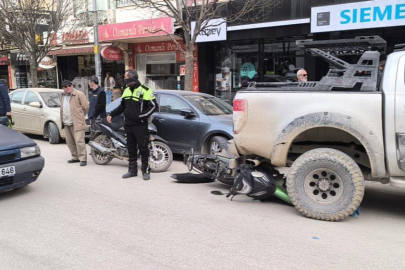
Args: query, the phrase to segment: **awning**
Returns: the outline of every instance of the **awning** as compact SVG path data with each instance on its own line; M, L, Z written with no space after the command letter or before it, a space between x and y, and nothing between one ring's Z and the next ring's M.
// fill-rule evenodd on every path
M94 54L94 45L85 45L83 46L79 46L62 48L53 50L48 53L47 55L53 55L57 56L68 55L77 55L90 54ZM102 48L110 46L112 44L100 44L99 46L99 50L103 49Z

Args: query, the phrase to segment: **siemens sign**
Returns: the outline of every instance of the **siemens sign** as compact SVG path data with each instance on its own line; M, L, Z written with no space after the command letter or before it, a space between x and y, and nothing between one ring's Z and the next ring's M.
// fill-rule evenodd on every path
M311 13L311 33L336 31L373 28L398 26L405 25L405 0L377 0L373 1L369 1L329 6L317 7L312 8Z

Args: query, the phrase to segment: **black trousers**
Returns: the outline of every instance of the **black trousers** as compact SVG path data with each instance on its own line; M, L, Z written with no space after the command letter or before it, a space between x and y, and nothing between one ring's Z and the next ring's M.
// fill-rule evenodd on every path
M141 157L142 165L141 167L142 173L150 173L149 160L149 151L148 147L149 139L149 133L147 124L140 126L124 126L125 130L127 139L127 146L129 157L129 171L136 172L138 168L137 165L137 159L138 147Z

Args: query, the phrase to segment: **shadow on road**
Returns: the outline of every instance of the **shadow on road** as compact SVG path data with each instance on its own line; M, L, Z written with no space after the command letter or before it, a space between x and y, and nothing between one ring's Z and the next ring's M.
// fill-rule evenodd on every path
M24 196L32 191L31 187L29 185L27 186L2 193L0 193L0 202L3 201L10 199L14 199L17 197Z
M372 211L376 213L383 213L395 215L399 217L405 217L405 190L391 187L387 185L375 184L371 186L367 186L364 199L361 206L363 209L367 209L368 211Z

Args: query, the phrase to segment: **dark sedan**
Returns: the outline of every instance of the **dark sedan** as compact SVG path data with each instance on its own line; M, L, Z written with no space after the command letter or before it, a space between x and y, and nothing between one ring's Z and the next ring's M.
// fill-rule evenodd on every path
M6 191L25 186L35 181L41 172L44 166L44 160L40 155L40 150L38 146L34 141L23 135L0 124L0 192Z
M227 147L227 141L233 138L232 106L213 96L206 94L185 91L165 90L158 90L154 92L159 105L159 111L154 114L153 122L157 127L159 135L166 140L174 153L181 153L193 149L197 152L208 153L214 153L219 152ZM122 99L118 99L107 105L107 114L119 105ZM123 121L118 116L113 122Z

